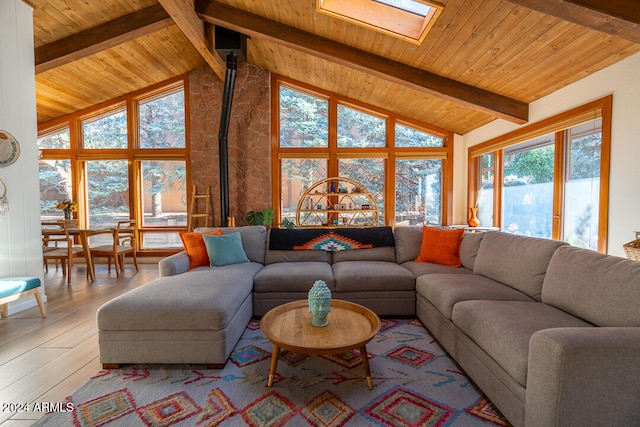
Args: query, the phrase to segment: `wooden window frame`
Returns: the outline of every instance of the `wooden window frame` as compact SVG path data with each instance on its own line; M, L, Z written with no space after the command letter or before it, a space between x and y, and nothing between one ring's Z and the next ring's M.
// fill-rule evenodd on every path
M328 176L337 176L338 159L353 158L385 158L384 199L385 225L395 226L395 160L423 159L427 160L436 159L442 160L441 221L444 226L452 223L453 181L453 132L402 116L392 112L323 90L283 76L272 74L271 85L272 94L271 99L272 116L271 137L272 167L272 204L276 213L275 222L279 224L282 220L281 209L281 175L280 160L284 158L321 158L328 159ZM280 103L279 89L281 85L329 101L329 114L328 147L310 148L283 148L279 147L280 126L279 119ZM338 104L386 119L386 132L387 146L378 148L337 148L337 108ZM394 135L396 122L443 139L443 147L395 147Z
M185 74L73 113L38 126L38 138L68 127L70 135L70 149L41 149L42 159L69 159L71 163L72 187L72 197L79 202L79 220L81 226L85 225L86 209L84 202L87 194L80 194L83 189L83 162L94 160L126 160L128 164L130 189L129 194L130 218L136 220L140 237L137 241L142 242L144 233L186 231L186 225L173 227L142 226L143 209L141 197L139 197L141 177L141 160L169 160L184 161L186 168L186 184L187 200L189 200L191 184L190 171L190 157L189 88L188 75ZM184 90L185 116L185 148L150 149L139 147L138 116L138 103L150 100L174 93L179 90ZM109 149L82 148L82 122L106 115L119 110L126 110L128 143L127 148ZM179 252L182 248L170 249L138 248L139 253L154 256L164 256Z
M444 8L441 4L428 0L417 0L417 2L430 6L431 10L424 17L389 5L369 0L316 0L316 10L320 13L385 34L416 44L421 44L425 38Z
M608 208L611 138L612 104L613 97L610 95L599 99L519 129L468 148L468 178L467 207L475 206L479 190L478 186L479 160L482 154L494 153L495 158L494 193L494 221L493 226L502 228L501 219L501 213L503 186L503 168L504 149L539 136L550 134L554 134L555 153L554 158L554 196L552 224L552 238L560 241L563 210L564 173L565 165L565 131L576 125L602 118L599 207L598 226L598 252L607 253L608 247Z

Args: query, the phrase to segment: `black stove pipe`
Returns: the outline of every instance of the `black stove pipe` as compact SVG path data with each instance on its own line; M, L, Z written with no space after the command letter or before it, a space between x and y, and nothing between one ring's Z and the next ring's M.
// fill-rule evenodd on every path
M221 224L224 228L227 224L229 214L229 198L228 147L227 138L235 83L237 70L237 57L233 51L227 55L227 65L225 77L223 97L219 130L219 158L220 180L220 200Z

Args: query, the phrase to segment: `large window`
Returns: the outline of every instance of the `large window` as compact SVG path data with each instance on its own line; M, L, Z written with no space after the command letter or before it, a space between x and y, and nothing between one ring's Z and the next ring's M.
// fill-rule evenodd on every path
M509 233L563 240L575 246L606 252L607 228L609 149L610 143L611 97L607 97L504 136L470 148L470 178L470 188L469 203L477 206L481 225L497 226Z
M43 127L38 142L41 154L40 167L41 211L43 219L63 218L63 214L55 205L61 200L72 200L78 203L79 209L76 216L81 226L95 228L115 226L119 220L135 219L139 232L138 249L151 250L182 247L177 233L186 227L187 183L186 160L187 156L184 83L181 78L116 100L110 105L85 111Z
M441 224L442 178L442 160L396 160L396 211L395 224L411 223L426 224Z
M386 120L382 117L377 117L371 114L363 112L353 108L338 104L337 109L338 114L337 121L338 130L337 145L340 148L370 148L375 147L379 148L386 147L387 143L386 132Z
M336 176L359 181L374 196L382 223L393 225L447 224L451 220L449 207L451 191L451 133L428 125L397 116L387 111L340 97L275 75L272 86L274 97L274 133L277 137L277 145L273 151L274 179L273 196L279 221L286 219L295 221L297 206L307 206L300 198L312 184L322 179Z
M488 153L480 156L476 161L479 166L477 188L477 195L475 205L478 208L477 215L481 225L490 225L494 224L494 191L495 169L495 153Z
M120 220L126 220L130 218L130 203L129 191L130 185L128 177L127 160L90 160L82 162L85 174L86 190L85 206L86 210L86 223L88 227L100 228L115 227Z
M40 201L41 216L43 220L59 220L64 219L64 214L62 210L56 208L59 202L73 199L72 192L72 184L71 163L69 159L54 159L44 160L39 161Z
M376 158L347 158L338 160L338 176L348 178L357 181L364 185L374 198L378 207L380 222L384 224L385 200L385 186L384 180L380 178L386 176L384 159Z
M139 144L140 148L186 148L185 129L185 114L184 91L180 90L167 94L162 94L142 100L138 103L139 129Z
M278 116L279 126L279 146L283 148L311 147L328 147L328 99L304 93L285 86L280 86L278 95L279 103L279 112Z
M502 218L504 231L533 237L552 238L554 163L554 136L551 134L505 148L503 161L504 169L502 200Z
M86 149L126 149L128 146L127 123L127 113L123 106L122 110L111 111L99 117L87 119L82 122L82 147Z

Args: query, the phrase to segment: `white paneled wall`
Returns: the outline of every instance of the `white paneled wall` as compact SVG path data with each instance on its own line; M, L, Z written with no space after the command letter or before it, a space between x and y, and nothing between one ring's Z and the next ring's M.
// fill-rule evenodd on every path
M40 221L37 134L37 126L35 96L35 78L33 32L33 9L20 0L0 0L0 130L10 132L20 143L20 156L16 162L6 167L0 167L0 178L6 183L9 208L7 213L0 217L0 277L11 276L33 276L43 278ZM9 306L10 313L35 305L35 299L30 297L18 299Z

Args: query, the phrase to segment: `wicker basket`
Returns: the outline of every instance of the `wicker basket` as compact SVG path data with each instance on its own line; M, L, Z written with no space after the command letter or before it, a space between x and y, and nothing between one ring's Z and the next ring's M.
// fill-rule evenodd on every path
M640 239L636 239L636 240L630 242L623 245L623 248L626 255L628 259L634 260L636 261L640 261Z

